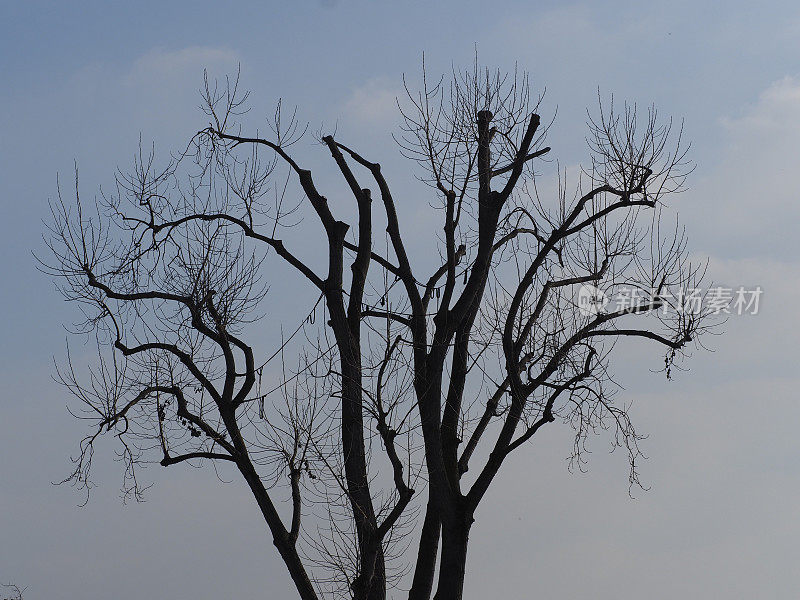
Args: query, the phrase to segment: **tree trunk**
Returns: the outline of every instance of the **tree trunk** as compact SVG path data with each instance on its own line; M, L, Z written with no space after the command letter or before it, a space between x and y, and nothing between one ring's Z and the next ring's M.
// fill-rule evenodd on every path
M357 344L345 338L344 343L340 343L342 376L342 425L341 438L347 488L357 534L360 558L358 575L352 585L353 600L386 600L385 562L382 541L378 535L377 520L370 492L364 436L361 351Z
M273 536L273 542L285 563L299 595L302 600L318 600L316 591L304 567L294 542L290 540L280 518L265 489L261 480L250 462L246 461L238 461L237 466L247 482L259 506Z
M461 600L463 595L469 531L470 523L465 520L459 523L442 528L442 551L440 565L438 588L433 600Z
M420 539L418 552L413 581L409 594L409 600L429 600L433 587L441 526L438 514L431 500L429 499L423 524Z

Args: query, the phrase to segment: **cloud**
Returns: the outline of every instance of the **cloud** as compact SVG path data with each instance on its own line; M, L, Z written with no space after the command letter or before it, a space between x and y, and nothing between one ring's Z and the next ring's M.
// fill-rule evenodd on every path
M361 86L353 90L345 103L344 110L348 118L360 122L364 122L370 125L385 124L392 122L398 118L397 99L401 91L396 82L387 78L381 77L371 79Z
M236 77L240 57L231 49L207 46L191 46L179 50L153 49L137 59L120 81L120 91L135 98L135 121L153 131L169 128L171 124L196 126L199 111L192 110L200 103L199 91L203 84L203 75L206 71L211 85L216 80L224 81L226 77Z
M502 39L502 47L515 58L524 57L523 66L527 63L531 67L536 78L545 76L541 83L575 91L575 81L588 82L587 89L592 90L601 80L604 86L608 84L609 64L624 64L628 58L630 43L640 43L652 37L657 28L653 26L653 17L643 10L634 11L610 23L608 11L599 10L588 4L567 4L543 11L538 7L528 11L517 12L500 20L496 27L496 35ZM533 61L527 62L529 57L536 57Z
M725 139L718 164L700 179L695 188L677 200L681 215L709 246L722 254L737 257L756 255L769 255L776 258L791 259L796 252L795 228L800 216L800 179L796 176L797 158L800 154L800 79L786 77L775 82L759 94L758 99L738 116L720 118L720 124L724 129Z
M137 59L125 79L126 84L135 85L167 80L174 81L178 79L182 80L188 76L197 78L204 68L211 72L235 70L239 61L238 55L230 49L205 46L192 46L174 51L169 51L162 48L154 49Z

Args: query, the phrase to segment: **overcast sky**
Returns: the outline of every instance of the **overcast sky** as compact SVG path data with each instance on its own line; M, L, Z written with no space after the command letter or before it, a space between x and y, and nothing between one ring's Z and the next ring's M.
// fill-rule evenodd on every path
M120 468L109 445L98 456L95 493L84 508L80 492L50 483L64 478L85 426L68 415L66 393L51 381L53 358L63 358L67 324L75 315L36 267L30 252L41 247L42 220L56 191L56 174L71 178L74 160L80 167L82 192L90 197L113 180L114 168L129 165L139 137L175 149L206 123L198 107L203 68L224 76L241 65L243 84L253 91L253 110L266 115L279 97L299 106L302 118L331 128L389 166L402 188L411 179L390 137L397 120L394 98L402 89L402 73L418 74L422 52L433 73L471 63L476 44L482 63L529 70L536 89L548 88L542 116L559 112L548 141L563 166L585 161L585 110L595 105L597 92L656 106L683 121L696 166L686 193L674 200L696 255L708 257L713 281L764 289L759 314L730 318L723 336L708 341L714 352L698 353L671 382L655 372L661 359L638 345L622 348L617 370L640 431L649 434L640 475L649 489L629 498L625 455L608 453L609 439L595 438L588 473L569 473L564 460L571 446L565 427L547 429L533 447L516 455L483 504L472 532L466 598L793 598L800 578L800 383L796 341L800 336L800 179L800 9L795 2L363 2L329 0L318 2L0 2L0 229L0 300L5 317L0 365L0 580L27 586L26 600L62 598L177 599L292 597L291 584L251 497L238 481L225 486L208 470L150 467L146 476L155 483L144 504L123 505L119 498ZM400 209L408 221L424 213L427 199L414 195ZM325 162L319 147L309 143L301 150L313 161Z

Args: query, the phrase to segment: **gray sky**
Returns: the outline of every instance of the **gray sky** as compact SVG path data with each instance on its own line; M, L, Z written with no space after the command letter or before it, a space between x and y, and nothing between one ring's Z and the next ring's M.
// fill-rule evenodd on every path
M241 64L244 85L253 90L253 113L268 114L278 97L299 106L302 118L331 127L388 166L402 190L411 180L389 136L398 119L393 105L404 73L417 74L423 50L432 73L470 63L476 43L482 63L529 70L536 89L548 88L542 115L559 112L548 141L563 166L586 161L584 113L600 93L658 106L661 112L683 118L697 168L689 180L690 190L674 200L697 256L710 256L713 281L764 288L759 315L731 318L722 337L709 340L714 353L699 353L671 383L658 373L660 355L638 345L621 348L617 370L640 431L648 433L641 478L651 489L629 498L625 455L608 453L608 438L597 437L586 475L568 473L569 431L552 426L531 447L517 455L484 502L471 536L466 598L542 596L549 598L795 598L800 564L800 438L796 341L800 335L800 245L797 241L800 199L796 165L800 151L800 9L792 2L627 2L374 2L332 1L291 3L209 3L3 2L0 6L0 175L4 212L0 227L0 301L5 315L0 380L0 580L27 586L26 600L58 598L263 598L268 590L292 591L254 502L238 480L223 486L209 470L151 467L146 474L155 484L145 504L122 504L117 490L122 474L108 445L98 455L95 490L88 506L79 509L80 493L50 483L65 477L84 426L66 413L66 393L51 381L53 357L64 357L65 324L75 315L34 266L31 251L41 247L41 221L56 190L56 172L69 179L74 159L80 167L82 192L89 197L112 182L115 167L129 165L140 134L167 151L206 124L197 108L203 68L224 76ZM406 224L423 218L427 201L414 195L401 209ZM310 143L301 150L314 166L325 163L319 148Z

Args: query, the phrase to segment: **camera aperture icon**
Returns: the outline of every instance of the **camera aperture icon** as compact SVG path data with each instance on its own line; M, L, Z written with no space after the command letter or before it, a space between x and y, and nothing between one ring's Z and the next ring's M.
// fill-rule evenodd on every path
M579 289L577 297L577 306L580 313L585 316L594 316L603 311L609 300L605 292L593 285L589 284L584 284Z

